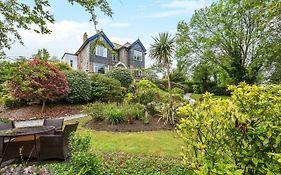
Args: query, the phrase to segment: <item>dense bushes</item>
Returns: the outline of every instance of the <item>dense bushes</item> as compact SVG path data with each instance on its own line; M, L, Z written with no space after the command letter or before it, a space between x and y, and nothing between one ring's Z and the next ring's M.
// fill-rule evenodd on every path
M71 71L65 71L64 73L66 76L68 81L70 92L69 92L67 97L66 98L67 101L71 103L76 103L89 101L91 98L91 83L88 77L88 76L85 72Z
M120 102L123 100L124 96L125 89L122 87L120 82L119 81L101 74L96 74L91 77L91 87L92 85L91 92L91 98L96 101L105 102Z
M94 104L89 104L84 107L83 112L90 116L95 120L106 121L111 124L117 124L123 122L127 119L129 120L133 118L136 119L140 120L144 120L145 108L143 105L139 104L122 104L118 105L115 103L108 103L110 104L102 103L92 103Z
M121 82L121 85L124 87L129 87L129 86L133 81L133 79L130 71L127 69L119 67L115 67L117 68L114 68L108 72L107 73L106 75L109 77L113 78Z
M281 112L281 86L250 86L242 83L238 86L232 86L228 89L232 91L232 95L230 99L212 99L210 94L206 94L202 103L187 106L180 108L179 113L185 116L178 126L179 133L185 141L186 145L186 150L184 159L190 167L198 174L275 174L281 172L280 159L281 155L280 153L281 147L280 143L281 133L281 124L280 120Z

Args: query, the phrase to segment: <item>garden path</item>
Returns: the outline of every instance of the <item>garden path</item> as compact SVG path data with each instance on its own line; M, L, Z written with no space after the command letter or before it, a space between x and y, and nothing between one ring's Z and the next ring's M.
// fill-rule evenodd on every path
M15 126L18 127L22 127L37 126L43 125L44 119L40 119L36 120L32 120L20 121L15 121ZM88 116L84 114L78 114L74 115L71 115L58 118L61 119L63 118L64 120L65 121L81 118Z
M192 93L186 93L184 96L184 98L188 100L190 104L194 104L196 101L192 98L191 97Z

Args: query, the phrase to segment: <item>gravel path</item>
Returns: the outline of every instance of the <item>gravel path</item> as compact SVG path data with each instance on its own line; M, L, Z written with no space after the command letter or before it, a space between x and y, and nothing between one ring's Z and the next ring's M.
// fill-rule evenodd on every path
M192 93L186 93L184 96L184 98L188 100L190 104L194 104L196 101L195 100L191 98Z
M18 127L23 127L34 126L38 126L43 125L43 123L44 119L39 119L37 120L18 121L15 121L15 126ZM86 117L86 115L84 114L76 114L78 115L73 115L61 117L58 119L62 119L62 118L66 121L70 120L75 119Z

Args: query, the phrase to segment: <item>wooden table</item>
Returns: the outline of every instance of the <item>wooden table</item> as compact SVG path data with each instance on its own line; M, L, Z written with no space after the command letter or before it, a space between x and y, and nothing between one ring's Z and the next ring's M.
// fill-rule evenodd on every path
M53 126L36 126L32 127L16 128L5 130L1 130L0 133L0 138L3 138L4 141L6 137L7 139L8 137L8 142L5 147L3 142L5 148L3 150L2 158L0 163L0 167L1 166L5 157L7 150L8 147L12 139L15 138L23 136L33 136L34 145L37 159L38 159L38 153L36 140L36 136L42 134L50 132L55 130L55 127Z

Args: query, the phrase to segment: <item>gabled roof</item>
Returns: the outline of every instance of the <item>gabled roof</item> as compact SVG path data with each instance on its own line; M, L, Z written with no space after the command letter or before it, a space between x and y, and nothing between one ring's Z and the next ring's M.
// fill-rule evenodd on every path
M145 48L139 38L138 40L137 40L129 46L131 47L136 44L138 43L144 51L145 53L147 51L146 48Z
M76 53L77 56L85 46L89 43L95 39L97 39L99 35L100 34L96 34L92 36L86 40L78 50ZM112 49L115 49L115 46L109 39L102 30L100 33L108 44L109 44Z
M131 44L128 42L124 44L123 47L127 48L131 47Z
M116 50L117 48L117 50L121 48L123 46L117 43L114 43L113 41L113 43L115 47Z

